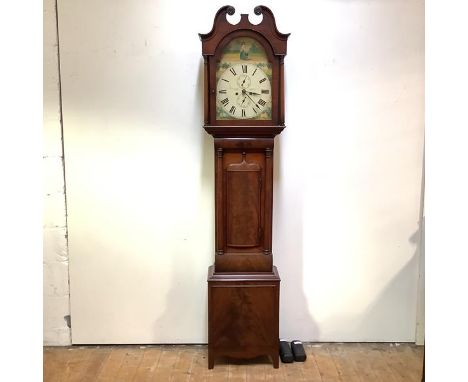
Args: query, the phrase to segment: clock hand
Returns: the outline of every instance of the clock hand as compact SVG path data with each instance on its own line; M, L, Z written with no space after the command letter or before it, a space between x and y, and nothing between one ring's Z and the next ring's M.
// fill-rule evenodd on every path
M249 94L252 95L262 95L260 93L256 93L251 91L249 91Z
M256 101L255 101L249 96L245 90L244 88L243 90L243 94L245 94L255 105L256 103Z

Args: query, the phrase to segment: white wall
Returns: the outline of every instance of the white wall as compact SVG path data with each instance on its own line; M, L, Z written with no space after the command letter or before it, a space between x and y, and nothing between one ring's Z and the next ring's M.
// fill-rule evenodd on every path
M60 107L57 32L56 23L55 0L44 0L43 5L44 12L43 19L43 100L44 104L43 117L43 164L44 186L43 195L44 201L43 244L44 257L43 262L43 340L45 345L67 345L71 343L70 329L65 318L70 314L69 299L67 234L64 183L62 140L60 117Z
M287 62L287 131L279 139L279 156L277 163L277 177L274 243L277 263L283 277L282 332L298 338L346 341L413 341L415 335L418 253L418 230L423 138L424 44L424 3L420 1L321 1L303 5L300 11L276 6L278 16L283 12L288 14L282 28L291 32ZM310 116L305 125L303 113Z
M212 139L202 130L202 70L201 46L197 33L210 31L214 14L224 1L203 2L68 0L59 2L59 21L68 212L73 343L148 343L206 342L206 270L213 260L213 160ZM415 341L418 264L418 228L423 139L424 3L418 0L370 1L326 0L291 4L280 1L262 2L274 11L280 32L291 32L286 60L286 130L275 140L274 258L282 276L281 303L281 337L318 341ZM242 13L251 12L256 3L244 1L233 4Z

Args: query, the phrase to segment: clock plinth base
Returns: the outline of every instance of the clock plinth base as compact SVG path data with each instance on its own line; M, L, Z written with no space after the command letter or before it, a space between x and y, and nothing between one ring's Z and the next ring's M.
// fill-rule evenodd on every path
M279 302L280 280L276 266L272 272L236 272L226 273L214 272L214 266L210 266L208 270L208 368L213 369L216 357L221 356L243 359L247 359L265 355L270 356L272 360L274 369L279 367Z

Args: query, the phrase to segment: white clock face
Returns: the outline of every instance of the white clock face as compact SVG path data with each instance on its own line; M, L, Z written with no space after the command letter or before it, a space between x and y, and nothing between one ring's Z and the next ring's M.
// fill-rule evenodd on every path
M216 93L216 99L218 106L222 107L227 114L232 117L238 119L246 119L253 118L259 115L267 106L271 106L271 85L268 77L261 68L254 64L237 64L231 66L225 70L218 81Z

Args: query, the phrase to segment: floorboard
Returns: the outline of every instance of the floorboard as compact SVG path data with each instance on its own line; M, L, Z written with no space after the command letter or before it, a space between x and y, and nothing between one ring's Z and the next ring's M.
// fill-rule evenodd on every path
M274 369L268 357L261 357L251 360L218 359L213 370L207 369L207 347L202 345L118 346L92 346L44 347L44 356L43 381L48 382L100 381L147 382L151 381L190 382L206 381L217 382L225 381L234 382L284 381L311 382L420 382L422 373L423 349L412 344L378 343L304 343L307 356L307 361L287 364L280 363L280 369Z

